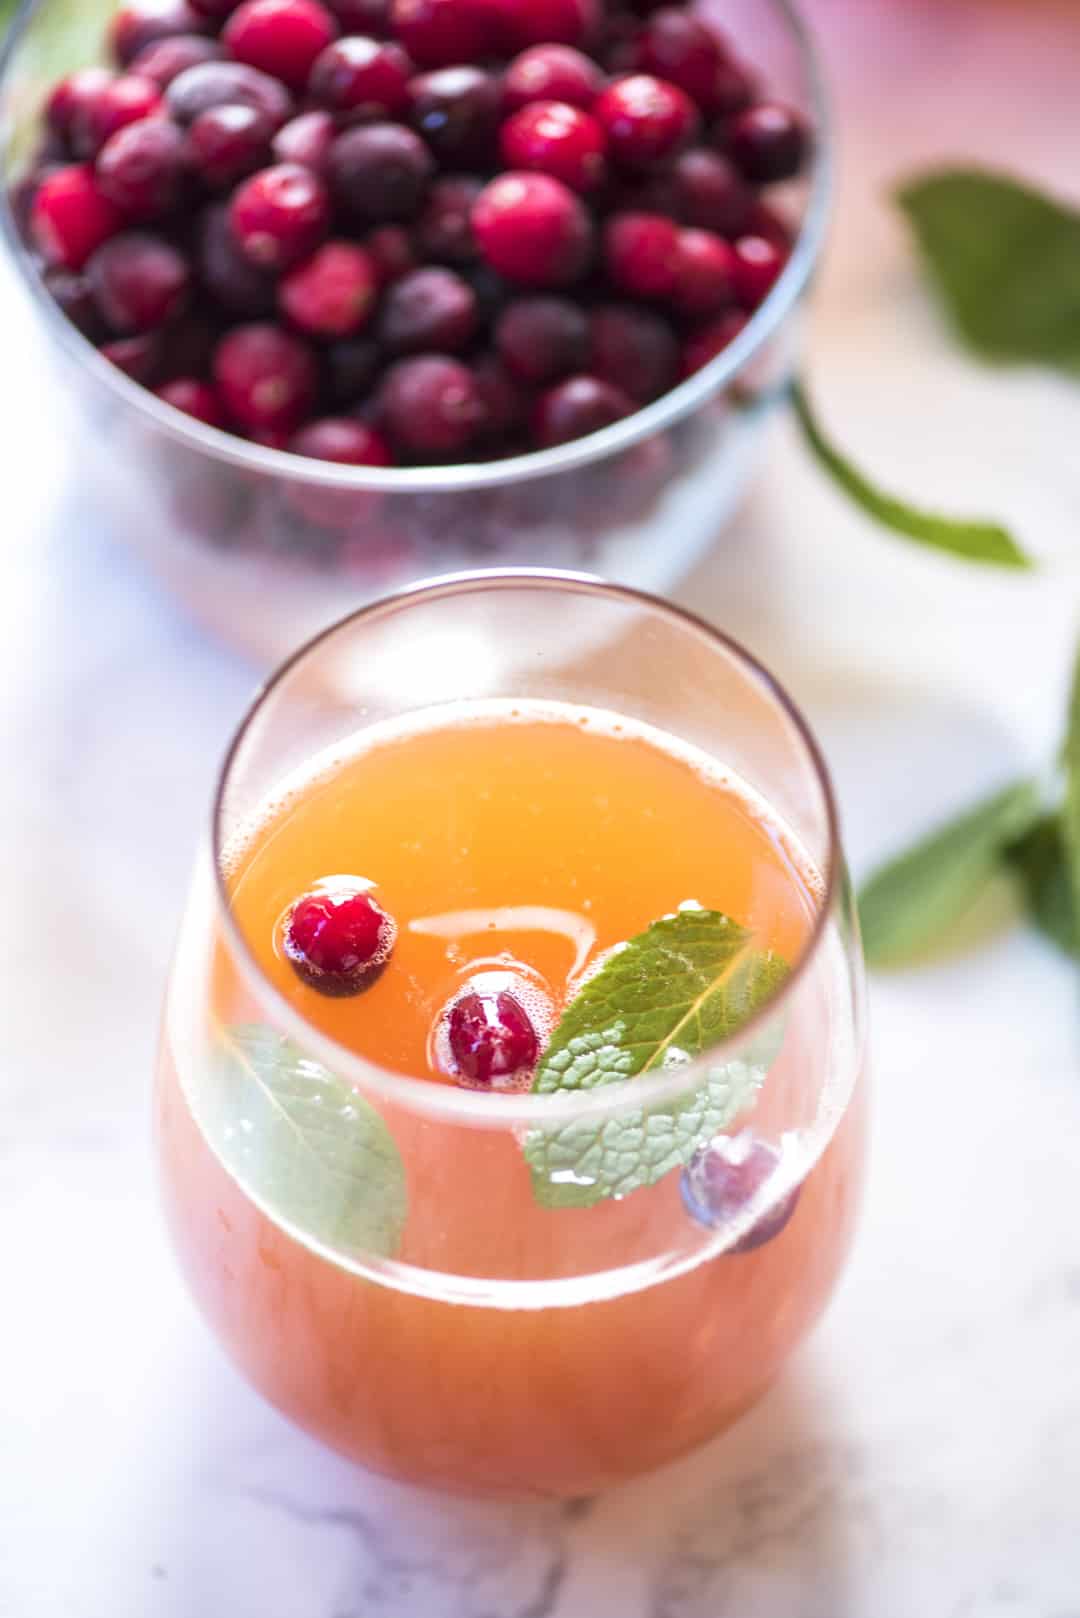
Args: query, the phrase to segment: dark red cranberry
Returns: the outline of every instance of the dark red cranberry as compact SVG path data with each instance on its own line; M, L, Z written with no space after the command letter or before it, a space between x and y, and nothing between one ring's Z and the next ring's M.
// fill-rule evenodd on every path
M500 86L494 75L475 66L453 66L418 75L409 86L412 124L443 164L449 166L489 165L502 108Z
M327 234L330 221L330 202L325 183L312 171L296 164L278 164L258 172L236 189L229 206L229 222L240 249L252 263L272 271L286 269L311 253Z
M238 62L220 61L204 63L187 69L171 81L166 92L166 104L170 113L179 123L187 125L210 108L230 104L245 105L263 113L276 129L291 115L292 103L288 91L275 78Z
M478 245L487 262L505 278L523 285L554 286L571 284L583 274L591 257L593 241L591 218L574 192L559 181L542 174L511 171L498 176L483 190L473 210L472 223Z
M245 0L229 17L221 38L236 60L274 77L294 90L303 89L317 57L338 36L338 26L332 14L317 0Z
M179 377L155 389L157 396L175 408L213 427L225 428L227 424L226 414L215 390L211 385L193 377Z
M412 220L424 203L434 171L432 156L419 136L405 126L393 123L379 123L347 130L336 138L330 150L327 171L335 202L343 217L355 225Z
M107 140L97 156L95 170L100 191L131 219L146 220L158 218L173 211L183 199L188 171L183 134L170 120L154 116L126 126Z
M694 103L679 87L646 74L635 74L617 81L602 93L594 103L593 114L607 135L611 156L622 165L633 168L645 167L672 156L692 140L698 128L699 119Z
M507 113L513 113L529 103L540 101L558 101L589 111L604 83L604 76L596 63L588 56L570 46L543 43L525 50L510 63L503 80L503 105Z
M410 233L402 227L395 225L383 225L369 232L364 239L364 245L374 264L380 288L384 288L417 266L417 258Z
M549 383L585 367L589 345L589 323L583 310L568 299L550 296L517 299L508 305L498 318L494 333L496 348L507 369L520 380L534 384Z
M684 379L702 368L723 351L746 326L748 317L742 310L731 309L726 311L691 334L685 342L681 356L680 373Z
M144 47L132 61L131 70L135 75L152 80L163 93L174 79L189 68L223 58L223 49L218 41L198 34L184 34L156 41Z
M489 0L493 14L498 20L500 35L517 52L529 46L548 44L580 45L596 33L600 11L597 0Z
M377 327L378 338L390 352L400 354L430 352L458 354L469 345L477 326L476 298L469 284L453 270L432 266L415 270L393 283L384 296Z
M589 351L586 363L591 374L615 386L639 404L647 403L666 392L676 381L679 362L678 342L670 325L658 314L632 304L607 304L594 307L589 319Z
M347 114L356 119L372 120L392 118L405 109L409 100L408 84L413 67L405 52L395 43L354 36L341 39L326 47L312 67L308 83L309 94L326 109L336 114Z
M236 8L240 0L188 0L191 7L215 29L221 26L227 16Z
M268 163L271 153L272 127L263 113L241 103L209 108L193 121L187 132L187 148L192 166L207 187L213 189L228 188Z
M274 136L271 144L274 158L279 163L298 163L320 174L325 172L331 145L336 133L335 123L331 115L323 110L313 110L297 116L282 126Z
M560 382L543 394L537 403L533 418L533 431L538 446L546 448L591 434L631 414L635 407L633 400L611 384L589 375L579 375Z
M679 231L678 248L677 284L673 296L674 305L683 314L701 317L717 313L735 302L735 254L727 241L713 233L693 228Z
M317 377L314 355L305 343L270 323L255 323L234 328L218 344L213 361L214 380L230 417L249 433L262 429L292 434L309 414L316 395Z
M95 343L100 342L106 335L105 328L85 277L79 273L62 268L46 270L43 279L45 287L63 312L82 334Z
M776 103L762 102L751 106L731 120L726 131L728 151L743 174L754 184L766 184L790 179L797 175L805 162L809 147L808 133L802 118L790 108Z
M728 157L704 147L696 147L683 153L676 160L670 173L675 192L673 212L687 224L731 237L738 234L745 228L753 202L753 194Z
M186 261L176 248L163 238L146 233L132 231L117 235L97 249L87 264L87 279L100 312L109 328L121 336L155 330L180 313L186 304L190 291L190 272Z
M756 82L753 74L748 68L726 56L720 66L710 94L710 111L719 118L726 119L743 110L751 104L756 92Z
M794 232L787 222L776 210L757 199L752 205L744 227L736 235L755 236L762 237L787 255L790 251L794 238Z
M391 0L326 0L328 8L334 15L343 34L382 38L390 33Z
M614 215L608 222L604 234L604 250L607 272L614 285L638 297L664 299L673 296L677 284L679 255L678 249L679 231L671 219L655 214L628 212Z
M240 252L228 222L227 205L216 205L206 210L200 224L196 260L197 274L202 285L215 302L232 315L249 319L271 314L275 305L275 280L269 273L259 269Z
M353 407L369 396L383 364L383 355L377 344L369 337L338 341L330 345L326 353L326 373L330 396L337 405Z
M774 1145L744 1131L734 1137L721 1135L696 1153L682 1176L681 1186L684 1203L691 1216L703 1224L718 1228L737 1220L751 1202L763 1192L780 1164L781 1154ZM769 1208L729 1251L734 1254L751 1252L779 1235L794 1214L801 1187L796 1186Z
M500 136L501 155L508 169L535 170L552 176L578 192L586 193L597 189L605 180L607 139L598 122L587 113L564 102L534 102L519 110L503 125Z
M113 82L115 75L105 67L92 66L75 70L59 81L50 94L45 104L45 117L49 130L64 142L70 138L74 118L85 116L85 110L94 104L108 85Z
M220 311L215 310L209 314L200 309L197 303L175 319L162 331L162 381L209 374L213 352L220 335Z
M481 417L477 435L478 441L487 448L500 447L519 436L527 426L531 405L530 395L518 380L511 376L499 359L490 354L483 357L475 366L475 380L481 407Z
M637 63L641 70L681 88L706 112L712 109L714 92L724 54L717 38L705 23L684 7L664 6L650 17L639 42Z
M410 455L443 457L465 452L482 424L482 406L475 378L466 366L449 356L429 355L400 360L388 370L379 393L379 413L393 442Z
M423 67L438 67L475 62L489 56L495 41L491 18L484 0L392 0L391 15L392 31L411 58Z
M116 339L104 343L99 350L102 356L131 379L145 386L152 386L161 372L161 333L154 331Z
M283 951L302 981L329 996L348 996L365 988L385 965L394 947L397 929L394 920L367 891L339 885L336 878L333 886L302 896L292 907L284 928Z
M46 176L38 188L30 213L29 228L33 242L48 264L79 270L102 243L118 231L123 221L122 213L102 192L90 164L65 166Z
M763 237L750 235L737 238L733 245L733 258L732 271L737 299L744 308L752 310L761 303L775 284L787 261L787 251Z
M108 47L114 59L122 66L129 66L140 52L148 46L166 38L185 35L196 35L205 31L204 21L185 0L124 0L122 4L114 14L107 33Z
M359 245L343 241L330 241L317 249L313 255L288 273L281 281L278 296L281 310L295 326L312 335L327 338L339 338L355 335L369 322L379 290L377 271L369 254Z
M469 991L451 1006L448 1019L448 1040L452 1058L460 1075L477 1084L484 1085L534 1066L539 1053L539 1041L531 1020L518 999L508 991L490 992Z
M471 225L471 212L483 188L483 181L469 175L448 175L436 180L431 189L426 206L417 223L415 233L418 248L426 259L458 265L472 264L478 252Z
M76 156L93 158L113 133L125 126L160 112L163 105L161 92L152 80L128 73L114 79L103 87L96 96L87 98L73 108L69 132L69 143Z

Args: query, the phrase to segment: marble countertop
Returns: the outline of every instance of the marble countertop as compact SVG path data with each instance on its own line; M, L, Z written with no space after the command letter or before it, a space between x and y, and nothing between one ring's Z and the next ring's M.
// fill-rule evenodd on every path
M0 973L0 1618L814 1618L1080 1618L1080 1028L1076 976L1037 936L1008 923L1009 896L999 893L936 963L872 983L875 1106L871 1184L855 1258L825 1322L770 1396L727 1437L668 1470L585 1505L510 1509L431 1498L354 1472L294 1431L240 1382L196 1317L175 1273L158 1218L146 1143L148 1086L159 1001L187 871L220 751L254 681L251 671L202 638L81 512L77 484L49 420L48 383L12 287L1 282L6 365L0 399L4 467L0 583L2 966ZM950 345L913 274L907 242L883 195L890 177L945 153L1009 162L1080 197L1074 146L1080 19L1064 5L998 0L816 0L840 101L843 158L836 228L817 303L812 360L821 407L864 461L944 507L1002 515L1053 565L1035 579L996 578L916 554L867 529L807 465L788 426L776 430L767 477L713 554L681 591L774 665L818 726L836 774L855 869L976 791L1051 755L1080 608L1080 390L1035 374L988 375Z

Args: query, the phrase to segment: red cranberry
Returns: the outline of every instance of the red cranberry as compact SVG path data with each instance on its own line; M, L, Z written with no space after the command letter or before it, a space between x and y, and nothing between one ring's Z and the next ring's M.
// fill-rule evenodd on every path
M96 96L88 98L73 108L69 133L70 146L77 156L93 157L114 133L125 126L160 112L163 104L161 93L154 82L129 73L114 79L103 87Z
M460 1075L483 1086L533 1066L539 1054L539 1040L529 1016L517 998L508 991L490 992L471 991L455 1002L449 1011L448 1034L450 1052Z
M433 160L423 141L412 130L395 123L378 123L345 131L333 142L328 159L328 175L335 201L343 216L353 224L411 220L423 205L434 170Z
M154 331L112 340L102 345L100 351L103 357L133 380L145 386L152 386L160 373L161 365L161 333Z
M492 24L484 0L392 0L391 17L392 31L412 59L424 67L440 67L482 60L490 54L494 40Z
M275 129L285 122L292 110L291 98L282 84L269 75L238 62L220 61L204 63L187 69L171 81L166 92L166 102L169 113L180 123L186 125L210 108L228 104L242 104L264 113Z
M300 978L309 986L331 996L353 995L368 985L388 961L396 939L396 925L391 916L365 891L337 885L305 895L295 902L288 916L283 935L283 951Z
M748 316L740 310L731 309L725 312L690 335L685 342L681 358L680 375L685 378L700 370L725 349L746 326Z
M198 234L197 271L201 284L218 305L230 314L249 319L271 313L275 305L275 282L270 274L258 268L240 252L228 222L228 210L225 204L209 208L203 216Z
M580 193L595 190L605 179L606 136L597 121L585 112L568 104L556 102L533 102L514 114L503 126L500 137L501 156L508 169L535 170L552 176Z
M737 235L762 237L787 255L790 251L794 238L794 233L784 218L773 208L759 200L752 203L744 228Z
M691 141L698 127L698 115L693 102L681 88L645 74L635 74L617 81L598 97L593 109L594 115L606 133L612 157L621 164L634 168L645 167L671 156Z
M156 329L181 312L190 293L190 274L186 261L172 244L160 237L141 232L128 232L114 237L97 249L87 264L87 279L106 325L119 335L127 335Z
M452 66L420 75L410 83L411 122L444 165L488 165L501 113L501 93L497 79L490 73L474 66Z
M577 196L559 181L542 174L511 171L498 176L483 190L473 210L472 225L480 250L492 268L509 280L525 285L544 286L566 285L578 279L588 266L592 250L592 227L590 218Z
M161 40L175 36L196 35L205 30L203 20L184 0L126 0L114 14L108 30L108 46L113 57L122 66L128 66L144 48Z
M635 305L625 304L598 305L591 313L589 323L590 344L586 367L591 374L616 387L639 404L650 402L668 390L676 381L679 359L678 343L671 326L659 315Z
M295 164L279 164L256 173L237 189L229 206L229 222L241 251L256 265L273 271L287 268L312 252L326 235L330 220L330 206L326 186L312 171Z
M480 402L481 414L477 437L480 442L489 448L502 445L522 432L527 425L531 403L529 395L520 382L513 378L500 361L492 355L486 355L475 366L475 380Z
M714 90L724 54L716 37L704 23L683 7L665 6L653 13L645 28L638 49L638 65L644 72L682 88L705 111L712 110Z
M761 236L741 236L734 242L732 271L737 299L744 308L752 310L761 303L775 284L787 261L787 251Z
M467 347L477 328L476 296L466 281L452 270L432 266L415 270L393 283L386 293L380 313L377 332L379 339L389 351L399 354L428 352L459 353Z
M364 240L364 245L373 263L380 288L384 288L417 266L417 260L411 237L403 227L395 225L383 225L369 232Z
M589 435L631 414L636 405L624 392L608 383L588 375L579 375L558 383L540 397L533 416L533 432L539 447L546 448Z
M221 59L223 51L219 41L196 34L184 34L156 41L143 48L131 62L131 71L138 76L152 80L162 92L183 72L192 67Z
M308 83L309 94L331 112L349 114L357 119L385 119L403 112L409 101L408 86L413 64L398 45L365 37L353 36L336 41L321 53L312 67Z
M727 57L721 64L710 95L710 112L721 118L728 118L745 109L753 101L756 89L754 77L750 70Z
M627 212L615 215L608 221L604 236L604 252L608 275L614 284L629 293L642 298L668 298L674 294L678 276L679 230L672 220L657 214Z
M97 156L95 170L100 191L131 219L148 220L171 213L183 198L187 173L184 136L170 120L154 117L127 125L108 140Z
M288 444L290 452L304 457L342 465L374 467L388 467L394 463L389 447L379 433L351 417L325 417L304 427ZM369 520L380 497L373 490L326 487L297 480L288 487L288 503L303 518L319 527L333 531L347 530Z
M366 326L373 311L378 290L377 272L370 255L360 246L346 241L330 241L321 246L313 255L288 273L281 281L278 296L281 310L295 326L312 335L329 338L353 336Z
M222 428L226 427L226 416L219 397L211 385L192 377L180 377L155 389L157 396L175 408L213 427Z
M269 161L272 129L264 114L247 105L233 104L210 108L195 119L187 132L188 151L192 165L206 185L212 189L224 189L253 173Z
M317 378L314 357L306 344L269 323L257 323L236 327L219 342L213 361L214 380L230 417L250 433L260 429L292 433L308 415L316 394Z
M328 8L336 18L343 34L383 38L390 33L391 0L326 0Z
M482 422L482 407L477 384L470 370L452 357L429 354L399 361L388 370L380 391L380 414L393 441L406 452L423 457L455 455L466 451Z
M498 318L494 334L497 351L504 364L514 376L527 383L544 384L582 369L586 361L589 342L589 323L583 310L570 300L550 295L519 299L509 304Z
M492 0L493 13L499 18L500 31L516 51L533 45L554 44L577 46L595 33L599 19L598 0Z
M710 232L692 228L679 231L677 278L673 301L681 313L693 316L707 316L731 305L735 300L735 256L732 248L724 239Z
M55 268L46 271L43 277L45 287L68 319L72 322L81 333L95 343L100 342L106 334L104 326L85 277L81 274L61 268Z
M484 183L471 175L447 175L436 181L431 190L428 201L416 227L417 246L427 259L459 265L471 264L477 258L477 249L471 225L471 213Z
M726 131L728 150L741 171L754 184L764 184L786 180L798 174L806 158L809 146L807 130L800 116L789 108L775 103L761 102L738 114L729 124Z
M381 369L383 357L378 345L371 338L359 338L339 341L331 344L326 353L327 381L331 398L340 406L353 406L369 395Z
M69 140L75 116L84 117L86 109L95 104L106 87L113 82L114 74L104 67L91 66L74 71L59 81L50 94L45 105L45 118L49 129L63 141Z
M322 110L313 110L297 116L282 126L273 137L272 148L274 159L280 163L298 163L321 174L325 171L331 145L336 133L334 121L330 114Z
M294 90L303 89L318 55L338 36L338 26L332 14L317 0L245 0L231 15L222 33L222 39L236 60L274 77Z
M729 160L721 154L704 147L696 147L681 154L674 163L671 174L675 190L675 213L687 224L733 237L744 229L753 203L753 194Z
M38 188L31 210L29 225L31 237L47 263L79 271L96 249L120 228L123 217L115 205L104 195L90 166L81 164L63 167L48 175Z
M589 110L603 86L603 73L592 59L573 47L555 44L541 44L525 50L509 64L503 82L503 102L506 112L511 113L530 103L538 101L557 101Z
M721 1135L696 1153L682 1176L681 1187L684 1203L691 1216L707 1226L720 1227L733 1222L766 1187L780 1164L782 1154L770 1143L756 1138L747 1130L733 1137ZM801 1188L796 1186L766 1211L729 1251L734 1254L750 1252L779 1235L793 1215Z

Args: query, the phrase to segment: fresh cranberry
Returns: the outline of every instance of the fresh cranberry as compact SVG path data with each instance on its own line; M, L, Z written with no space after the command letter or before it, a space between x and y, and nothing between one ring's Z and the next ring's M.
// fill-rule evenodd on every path
M592 112L607 135L612 158L627 167L642 168L672 156L693 139L698 127L698 115L693 102L679 87L645 74L634 74L615 82L597 98Z
M432 156L419 136L405 126L393 123L378 123L346 130L333 142L328 161L328 176L335 201L344 218L355 224L408 221L416 215L424 203L434 170Z
M270 158L272 129L264 114L240 103L210 108L194 120L187 133L187 148L192 166L206 186L212 189L226 189L267 164Z
M73 325L85 336L96 343L105 337L105 329L85 276L79 273L62 268L55 268L45 271L43 282L50 295Z
M582 369L586 361L589 343L589 323L583 310L571 300L552 296L520 298L509 304L498 318L494 334L497 351L504 364L514 376L527 383L544 384Z
M383 357L378 345L370 338L362 337L333 342L326 351L326 372L330 397L340 406L354 406L369 395L381 369Z
M383 38L390 33L391 0L326 0L328 8L336 18L343 34Z
M632 304L606 304L595 307L589 318L589 351L586 364L589 373L618 388L640 405L649 402L668 390L676 380L679 358L678 342L671 327L661 316Z
M494 75L474 66L452 66L419 75L410 83L411 123L445 166L488 165L502 110L500 85Z
M371 230L364 239L364 245L373 263L380 288L384 288L417 266L417 259L410 233L398 225L384 225Z
M161 371L161 333L153 331L115 339L103 344L100 349L102 356L131 379L145 386L152 386Z
M724 54L716 37L704 23L683 7L664 6L651 16L643 32L638 49L638 64L642 71L682 88L705 111L711 111L714 91Z
M338 26L332 14L317 0L245 0L229 17L221 38L236 60L274 77L294 90L303 89L318 55L338 36Z
M728 57L722 61L710 95L710 111L721 119L728 118L742 111L752 103L756 92L756 83L753 75L749 69Z
M273 271L286 269L311 253L327 234L330 221L330 203L325 183L312 171L296 164L278 164L257 173L237 188L229 206L229 221L240 250L256 265Z
M598 122L587 113L566 103L552 102L533 102L514 114L503 126L500 137L501 156L507 168L539 171L560 180L578 193L596 190L605 178L606 137Z
M745 228L753 202L753 194L731 162L722 154L703 147L695 147L681 154L672 166L671 177L675 190L674 213L687 224L728 236L737 235Z
M761 185L793 178L803 166L809 149L809 139L804 121L792 109L776 103L761 102L738 114L729 124L726 131L728 149L735 163L751 182Z
M444 456L464 453L476 434L482 421L482 406L475 378L466 366L449 356L425 355L398 361L386 374L379 394L380 415L393 441L410 454L422 456Z
M434 182L426 206L416 225L416 240L421 253L429 260L459 265L469 265L477 258L477 248L471 225L471 212L483 188L483 181L468 175L447 175Z
M269 273L258 268L241 253L229 225L227 205L216 205L206 210L199 227L196 266L199 280L206 291L222 309L235 316L250 319L270 314L275 307L275 281Z
M204 21L185 0L126 0L113 15L107 34L109 51L120 66L129 66L137 55L149 45L170 37L197 34L204 31Z
M679 230L671 219L655 214L627 212L615 215L609 220L604 233L604 252L608 275L614 285L635 296L661 299L673 296L677 284Z
M334 120L327 111L313 110L297 116L282 126L272 138L272 153L277 162L299 163L321 174L325 171L331 146L336 133Z
M249 432L264 428L289 433L294 432L310 412L316 393L317 378L314 357L305 343L267 322L236 327L219 342L213 358L214 381L230 417Z
M166 104L172 117L186 126L202 113L214 107L237 103L263 112L276 130L291 115L292 103L288 91L274 77L238 62L218 61L199 64L184 71L171 81L166 92Z
M406 108L409 99L408 84L412 69L411 61L397 44L354 35L338 40L322 51L312 67L308 83L309 94L324 107L337 114L348 114L359 121L392 118Z
M76 156L92 158L118 129L159 112L163 105L161 92L153 81L130 73L116 78L102 87L96 96L86 98L73 108L69 132L69 142Z
M527 425L531 402L530 395L518 380L511 376L499 359L489 354L480 359L475 368L475 380L480 402L481 412L477 438L487 448L504 445L522 432Z
M794 239L794 232L787 222L776 210L760 200L755 200L751 206L743 229L736 234L762 237L783 252L786 257L789 253Z
M593 376L577 375L557 384L542 395L537 404L533 418L533 432L539 447L546 448L589 435L631 414L635 407L634 402L618 388Z
M278 296L281 310L295 326L312 335L328 338L350 337L366 326L373 311L378 290L377 270L369 254L360 246L346 241L330 241L317 249L313 255L288 273L281 281Z
M513 171L498 176L484 189L473 208L472 225L480 250L492 268L508 279L523 285L546 286L566 285L578 279L586 269L592 254L593 237L591 219L577 196L561 182L546 175Z
M140 232L129 232L116 236L98 248L87 264L87 279L103 319L113 332L128 335L157 329L182 311L190 294L190 273L186 261L173 245L160 237Z
M290 452L304 457L341 465L373 467L388 467L394 463L389 447L379 433L351 417L326 417L311 423L292 438L288 445ZM379 497L373 490L326 487L296 479L288 488L288 503L301 517L321 528L333 531L347 530L370 519Z
M714 1227L721 1227L738 1219L748 1205L763 1192L778 1168L782 1156L776 1147L744 1130L734 1137L721 1135L696 1153L682 1176L681 1189L687 1211L699 1222ZM753 1251L780 1234L793 1215L801 1188L796 1186L766 1211L729 1251L735 1254Z
M386 964L395 943L397 927L392 918L367 891L339 884L336 878L334 886L308 893L296 901L289 913L282 942L285 955L301 979L311 987L331 996L353 995L368 985Z
M700 370L725 349L746 326L748 317L743 311L733 309L727 311L694 332L687 338L682 351L680 374L684 379Z
M525 50L509 64L503 82L503 101L505 110L510 114L530 103L540 101L559 101L588 111L604 85L604 77L597 64L588 56L572 47L558 44L541 44Z
M469 991L451 1006L448 1019L448 1038L451 1055L460 1075L476 1084L484 1085L534 1066L539 1053L539 1041L531 1020L518 999L509 991L489 992Z
M594 35L598 24L600 9L596 0L490 0L493 13L498 19L501 36L517 51L530 46L548 44L577 46Z
M787 250L760 236L751 235L738 237L733 245L733 258L732 271L737 299L744 308L752 310L763 301L779 277L787 261Z
M226 416L220 400L214 388L207 383L192 377L179 377L155 389L157 396L175 408L213 427L222 428L226 427Z
M223 58L223 49L218 41L198 34L183 34L155 41L144 47L131 62L131 70L135 75L152 80L163 93L174 79L189 68Z
M110 137L97 156L95 170L100 191L131 219L146 220L157 218L172 212L183 198L187 171L184 135L170 120L155 117L129 124Z
M69 139L76 116L84 117L86 109L95 104L102 93L113 81L115 76L110 70L103 67L91 66L74 71L59 81L50 94L45 104L45 118L49 130L63 142Z
M677 253L677 282L673 298L674 304L681 313L695 317L715 314L735 301L735 254L727 241L711 232L693 228L679 231Z
M48 264L79 271L98 247L119 230L123 220L122 212L103 194L90 164L65 166L48 175L39 186L31 210L29 228L32 239Z
M492 23L484 0L392 0L391 23L393 33L412 59L423 67L439 67L478 61L490 55L494 39Z
M469 284L451 269L432 266L413 271L395 282L385 294L376 333L386 349L397 354L429 352L458 353L467 347L477 328L476 298Z

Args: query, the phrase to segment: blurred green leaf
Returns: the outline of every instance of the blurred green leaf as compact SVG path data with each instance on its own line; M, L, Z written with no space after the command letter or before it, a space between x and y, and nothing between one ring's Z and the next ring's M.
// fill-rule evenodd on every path
M1021 881L1031 919L1063 951L1080 958L1080 931L1076 924L1076 911L1065 848L1062 820L1058 814L1045 815L1023 838L1006 850L1006 859Z

